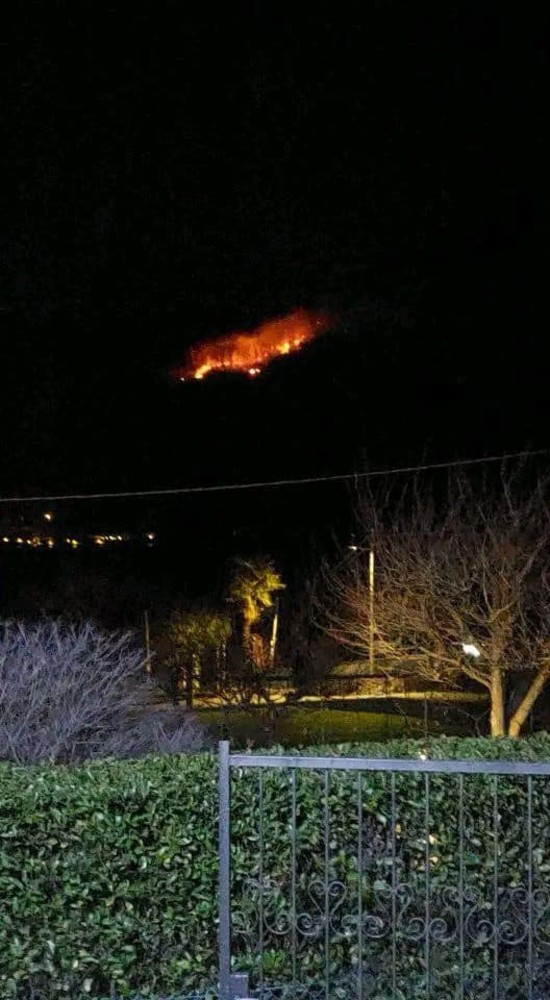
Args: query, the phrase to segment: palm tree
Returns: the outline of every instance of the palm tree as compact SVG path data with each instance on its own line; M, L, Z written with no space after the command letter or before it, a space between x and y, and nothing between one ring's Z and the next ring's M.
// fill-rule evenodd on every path
M256 558L249 560L238 560L230 586L228 599L239 608L241 619L241 626L242 646L246 656L249 661L255 662L252 628L258 622L265 610L272 608L274 601L273 595L286 587L280 575L275 569L270 561L264 558Z

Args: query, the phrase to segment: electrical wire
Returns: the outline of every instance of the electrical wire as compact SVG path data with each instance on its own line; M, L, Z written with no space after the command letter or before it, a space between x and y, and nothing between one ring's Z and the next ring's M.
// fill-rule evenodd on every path
M0 497L0 504L112 499L126 499L146 497L156 497L237 491L351 481L356 481L389 476L486 464L545 455L550 455L550 448L529 450L468 459L460 459L435 463L406 466L360 472L308 477L203 486L190 486L161 489L103 492Z

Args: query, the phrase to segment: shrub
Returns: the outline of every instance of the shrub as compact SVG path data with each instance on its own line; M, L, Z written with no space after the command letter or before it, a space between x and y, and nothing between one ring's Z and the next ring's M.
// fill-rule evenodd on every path
M195 754L182 757L174 755L131 761L101 761L78 767L0 765L0 998L68 997L81 999L87 986L91 997L109 997L112 989L125 996L190 990L203 979L216 983L217 803L216 761L213 754Z
M103 762L77 767L0 765L0 996L29 1000L34 997L89 997L181 995L217 983L218 788L216 755L212 753ZM324 976L323 883L326 862L334 893L330 895L330 973L333 984L355 976L358 961L354 923L358 885L357 775L334 771L329 782L330 840L325 843L324 775L307 771L296 776L297 911L309 936L300 938L300 968L314 996ZM249 969L256 982L260 874L263 880L265 929L266 977L282 982L288 979L292 948L288 920L291 909L290 783L287 771L263 773L264 870L260 873L258 854L259 820L258 771L234 772L232 807L234 953L238 969ZM493 967L490 938L483 935L490 928L495 852L492 778L476 774L464 782L465 889L480 896L478 907L468 896L468 928L476 933L476 946L467 938L465 995L486 995ZM397 775L396 877L410 888L410 895L398 898L399 997L422 996L422 946L402 935L425 915L425 821L423 777L415 775ZM443 928L458 878L457 776L431 776L430 833L438 860L431 872L434 994L447 1000L456 994L457 937L446 943ZM389 913L392 870L387 864L391 825L391 779L385 772L371 772L361 777L363 863L360 872L365 913ZM443 739L310 749L310 753L404 757L416 757L425 749L432 758L550 759L550 738L543 736L524 741ZM503 890L521 886L525 873L526 833L526 782L499 778L499 880ZM389 995L391 936L378 936L376 920L365 938L365 989L378 1000ZM532 810L536 864L534 889L543 893L550 835L546 819L550 806L549 781L534 778ZM524 973L524 953L503 941L501 967L504 975L507 953L513 956L518 978ZM508 912L521 930L521 906ZM517 978L515 996L527 995L524 982ZM504 906L516 898L502 897Z
M6 624L0 627L0 759L24 763L43 761L72 763L100 757L134 757L153 752L171 752L197 748L201 743L201 731L194 718L183 709L162 710L151 705L152 683L145 670L144 655L129 634L105 634L91 624L75 627L56 621L47 621L36 625Z

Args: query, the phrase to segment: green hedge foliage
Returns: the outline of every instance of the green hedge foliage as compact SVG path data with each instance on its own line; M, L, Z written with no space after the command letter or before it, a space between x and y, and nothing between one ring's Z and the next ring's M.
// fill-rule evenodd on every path
M180 996L215 986L217 979L218 771L215 753L102 762L75 768L0 764L0 998ZM293 973L293 943L297 945L301 981L311 989L325 981L324 922L326 872L331 883L329 970L334 997L347 996L358 972L357 904L383 921L394 885L406 884L408 894L397 898L398 938L369 936L365 953L365 995L412 997L426 986L422 947L410 932L425 913L426 853L433 919L450 920L451 895L463 878L470 922L462 969L478 999L489 989L493 952L482 923L489 920L497 856L499 886L511 891L525 885L527 848L527 780L500 778L495 809L493 778L477 775L464 780L463 866L460 872L456 776L430 777L429 845L426 849L425 778L416 774L391 777L378 771L358 775L333 771L326 787L324 774L303 771L296 776L296 870L292 873L291 778L287 772L264 772L260 816L258 771L234 772L232 800L234 951L237 968L250 971L254 985L262 974L258 964L259 910L263 909L264 977L286 983ZM460 758L550 760L550 737L542 735L525 740L446 739L308 748L308 753L378 757ZM550 870L550 781L534 778L532 800L534 877L542 891ZM452 998L458 973L458 937L439 943L435 934L431 947L431 973L437 981L437 996ZM516 995L525 995L523 944L502 956L503 975L516 975ZM292 879L296 884L296 910L304 921L298 938L292 936ZM395 974L387 957L393 946L398 954ZM495 813L499 838L495 849Z

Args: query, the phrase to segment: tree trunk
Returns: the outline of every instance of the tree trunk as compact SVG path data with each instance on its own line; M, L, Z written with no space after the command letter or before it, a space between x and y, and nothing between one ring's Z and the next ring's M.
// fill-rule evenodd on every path
M187 664L186 675L186 702L189 708L193 708L195 690L199 688L201 675L201 662L199 657L193 654Z
M490 720L491 732L491 736L495 737L502 736L506 734L505 724L504 683L502 672L498 667L493 667L491 674L491 687L490 691L491 705Z
M187 663L186 674L186 703L189 708L193 708L194 700L194 661L192 657Z
M253 661L252 636L252 623L245 614L242 623L242 639L244 656L247 661Z
M519 736L524 724L528 717L537 699L544 688L550 675L546 669L540 671L533 680L527 692L512 716L509 725L509 735L515 738Z
M272 625L272 631L270 645L269 665L272 671L274 665L278 631L278 599L276 599L275 608Z

